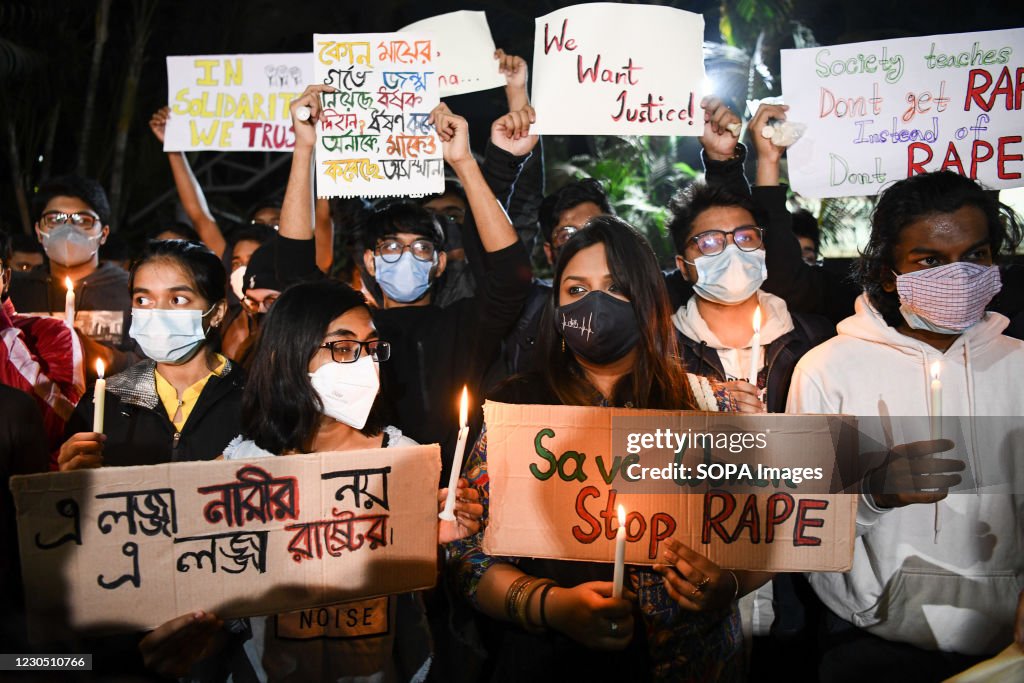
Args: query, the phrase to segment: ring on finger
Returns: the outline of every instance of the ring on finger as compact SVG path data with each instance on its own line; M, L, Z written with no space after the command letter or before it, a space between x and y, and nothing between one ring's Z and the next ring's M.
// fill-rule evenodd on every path
M610 624L610 630L613 635L617 633L619 629L619 625L616 621L611 621Z
M703 592L709 585L711 581L709 576L704 576L701 580L696 586L696 590L699 592Z

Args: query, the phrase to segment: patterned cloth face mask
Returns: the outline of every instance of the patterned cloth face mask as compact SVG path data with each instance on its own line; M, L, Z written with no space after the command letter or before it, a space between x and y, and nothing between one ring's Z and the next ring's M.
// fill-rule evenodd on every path
M958 262L903 274L894 273L900 302L900 312L911 328L930 331L943 334L960 334L981 320L988 304L1002 287L998 266L987 266L966 262Z

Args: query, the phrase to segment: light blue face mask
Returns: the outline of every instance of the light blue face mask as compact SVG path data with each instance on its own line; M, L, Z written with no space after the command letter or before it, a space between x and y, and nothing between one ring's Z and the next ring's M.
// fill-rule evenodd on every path
M698 274L697 282L693 285L696 293L706 300L727 305L737 304L747 300L760 288L767 275L764 250L742 251L733 244L729 244L722 253L712 256L700 256L693 262Z
M374 257L375 269L375 279L387 297L399 303L410 303L418 300L426 294L431 285L431 272L437 264L437 255L430 261L422 261L414 257L411 252L405 251L397 261L391 263L384 261L382 257L378 255Z
M203 318L214 310L212 306L207 312L195 310L148 309L132 308L132 322L129 334L139 345L146 356L157 362L174 364L186 361L192 357L206 338L206 332L203 327Z

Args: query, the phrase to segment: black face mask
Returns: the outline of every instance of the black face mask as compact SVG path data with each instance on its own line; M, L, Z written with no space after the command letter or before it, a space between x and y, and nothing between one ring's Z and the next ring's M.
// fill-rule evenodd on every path
M588 294L578 301L555 308L555 325L569 347L575 354L592 363L599 365L609 364L622 358L634 348L640 339L640 328L635 312L631 303L616 298L604 292L596 291Z

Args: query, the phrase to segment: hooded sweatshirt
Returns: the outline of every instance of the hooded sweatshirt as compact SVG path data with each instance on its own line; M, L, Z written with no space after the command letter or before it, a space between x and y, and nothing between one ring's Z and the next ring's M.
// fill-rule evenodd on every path
M809 576L816 593L834 613L879 637L928 649L975 655L994 653L1012 641L1014 614L1024 578L1024 465L1019 453L1020 437L985 429L990 423L962 419L964 448L980 492L952 493L936 505L916 505L880 510L866 494L860 495L853 567L848 573L820 573ZM991 312L959 336L945 353L892 329L863 294L856 302L856 314L838 324L839 335L807 353L795 368L786 411L793 413L840 413L884 418L864 421L861 434L887 446L929 438L928 434L908 433L924 425L896 420L897 416L929 416L931 363L941 360L942 415L967 417L1024 415L1024 393L1019 385L1024 373L1024 343L1001 335L1008 323L1004 316Z

